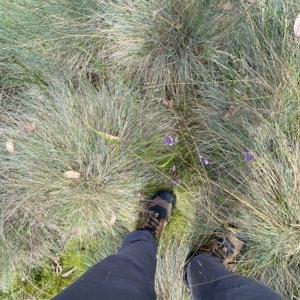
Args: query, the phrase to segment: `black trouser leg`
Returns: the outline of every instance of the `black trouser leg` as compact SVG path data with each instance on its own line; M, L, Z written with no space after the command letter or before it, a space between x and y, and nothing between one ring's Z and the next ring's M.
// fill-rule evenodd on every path
M139 299L152 300L156 299L156 294L154 288L154 282L156 267L156 257L157 247L155 239L149 231L145 230L138 230L129 234L124 240L120 250L117 254L109 256L93 266L73 283L56 296L53 300L90 300L94 299L117 300L121 299L128 300Z
M282 300L282 298L272 289L249 278L237 275L227 270L219 260L208 254L201 254L194 257L189 263L187 267L187 272L186 276L187 284L192 294L193 300L261 300Z

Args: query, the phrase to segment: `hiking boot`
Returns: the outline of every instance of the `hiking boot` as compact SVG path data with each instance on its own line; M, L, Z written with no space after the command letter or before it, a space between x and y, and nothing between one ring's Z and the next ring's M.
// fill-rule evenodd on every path
M145 229L150 231L158 244L159 240L165 227L170 219L176 202L176 198L175 194L167 190L160 190L154 195L147 205L146 210L142 213L142 217L140 222L138 225L137 229Z
M227 270L233 270L236 265L236 261L235 259L239 252L245 248L246 244L246 240L244 236L240 233L231 232L225 232L220 229L216 229L214 233L206 244L199 249L199 253L205 253L210 254L221 262L225 266Z

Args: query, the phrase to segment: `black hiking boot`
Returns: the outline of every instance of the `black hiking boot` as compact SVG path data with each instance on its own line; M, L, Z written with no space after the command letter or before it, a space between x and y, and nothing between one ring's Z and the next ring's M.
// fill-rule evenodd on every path
M165 227L169 221L176 203L176 198L175 194L167 190L160 190L155 194L149 202L145 210L142 214L142 218L137 227L137 229L145 229L150 231L154 237L157 243L158 243L163 231Z
M225 266L227 270L231 271L235 268L236 264L236 256L246 247L247 243L247 239L242 232L236 232L237 227L232 224L229 225L235 230L226 230L216 229L209 239L207 243L206 243L195 251L191 251L187 257L185 263L183 275L184 277L184 281L187 287L187 266L190 261L197 255L201 254L206 253L211 255L217 259Z

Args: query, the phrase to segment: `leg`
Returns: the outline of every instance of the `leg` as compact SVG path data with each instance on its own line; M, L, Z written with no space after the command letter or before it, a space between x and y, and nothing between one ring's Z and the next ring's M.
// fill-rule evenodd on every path
M156 299L154 287L154 282L156 266L156 256L157 246L154 236L147 230L138 230L129 234L124 240L120 250L117 254L109 256L92 267L72 284L55 297L54 300L101 299L124 299L128 300L137 299Z
M282 300L282 298L274 291L270 288L253 280L233 273L227 270L221 262L210 254L201 254L194 257L189 263L187 267L186 279L188 287L191 291L193 300L215 300L219 299L230 300L242 300L246 299L261 300Z
M148 203L147 210L143 213L142 218L137 230L131 233L126 237L118 254L109 256L92 267L84 274L72 284L55 297L54 300L88 300L105 299L109 300L122 299L126 300L139 299L151 300L156 299L156 294L154 288L154 283L156 267L156 260L157 244L164 229L171 217L176 201L176 196L171 192L167 190L161 190L156 193Z

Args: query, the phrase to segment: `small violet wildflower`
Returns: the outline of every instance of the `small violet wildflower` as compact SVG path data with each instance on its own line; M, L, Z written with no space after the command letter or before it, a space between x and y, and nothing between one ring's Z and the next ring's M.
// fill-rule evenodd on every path
M179 179L175 179L173 182L173 187L177 187L181 184L181 180Z
M208 165L209 163L208 158L205 157L201 155L199 157L200 163L205 164L203 165Z
M170 135L168 135L164 141L164 143L168 146L173 146L175 141L175 139Z
M253 161L254 157L250 151L248 150L244 152L244 159L246 162L250 162Z

